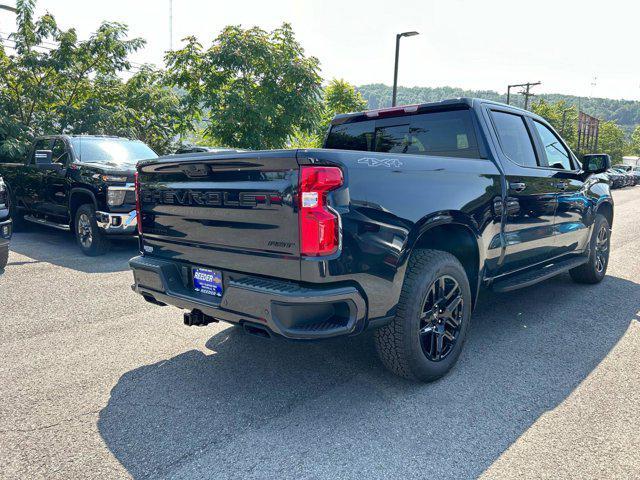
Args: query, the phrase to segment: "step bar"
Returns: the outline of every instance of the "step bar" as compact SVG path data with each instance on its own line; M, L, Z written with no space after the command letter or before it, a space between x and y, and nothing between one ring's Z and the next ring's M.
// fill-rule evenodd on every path
M67 232L71 230L70 226L66 224L61 224L44 219L38 218L30 215L26 215L22 218L26 221L37 224L57 229L63 231L67 231Z
M491 288L493 291L502 293L530 286L558 275L566 272L572 269L588 262L589 258L587 255L556 262L536 269L528 270L522 273L514 274L506 278L492 282Z

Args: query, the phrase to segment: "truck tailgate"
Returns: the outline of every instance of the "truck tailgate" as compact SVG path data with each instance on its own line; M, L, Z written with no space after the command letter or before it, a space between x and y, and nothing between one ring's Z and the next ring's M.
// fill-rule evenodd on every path
M228 270L274 276L295 280L300 280L300 257L297 208L294 200L298 181L298 167L295 150L224 154L204 154L170 157L148 164L143 163L139 169L140 203L142 215L143 245L145 254Z

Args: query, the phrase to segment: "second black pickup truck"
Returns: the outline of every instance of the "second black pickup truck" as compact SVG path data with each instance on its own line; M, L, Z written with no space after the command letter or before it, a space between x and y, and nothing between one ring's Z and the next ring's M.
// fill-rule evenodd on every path
M442 102L336 116L322 149L175 156L139 163L137 181L141 255L131 260L136 291L151 303L175 305L186 310L184 321L189 325L201 325L221 320L242 325L251 334L306 340L356 334L374 327L377 349L384 364L392 371L407 378L431 381L445 374L457 360L469 329L472 310L482 287L505 293L568 271L576 282L597 283L606 275L614 208L605 172L611 163L607 155L590 155L579 161L547 121L529 112L483 100L459 99Z
M108 248L110 235L133 235L137 233L137 221L135 209L134 176L136 162L142 159L156 158L157 154L143 142L116 137L55 135L36 139L27 158L24 163L0 164L0 175L4 177L8 190L8 200L14 223L18 227L25 221L73 232L83 253L92 256L104 254Z

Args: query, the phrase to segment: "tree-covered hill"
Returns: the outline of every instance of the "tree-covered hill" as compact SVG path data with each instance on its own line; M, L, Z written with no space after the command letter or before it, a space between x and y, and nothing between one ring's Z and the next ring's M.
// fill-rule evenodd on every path
M581 110L602 120L613 121L620 125L628 133L633 132L634 127L640 123L640 101L620 100L601 98L590 98L559 94L541 94L531 98L534 102L541 98L551 103L563 101L568 105L580 106ZM463 97L474 97L497 101L506 102L506 93L502 94L492 90L465 90L460 88L446 87L431 88L427 87L398 87L398 104L410 104L437 101L450 98ZM370 108L382 108L390 106L392 91L392 87L382 84L370 84L357 87L367 102ZM512 104L522 107L525 98L512 90Z

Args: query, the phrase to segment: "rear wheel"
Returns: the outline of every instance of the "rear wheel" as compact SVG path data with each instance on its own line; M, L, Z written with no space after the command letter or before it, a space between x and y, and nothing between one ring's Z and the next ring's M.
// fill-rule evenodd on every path
M377 330L375 334L376 347L381 360L387 368L396 374L409 379L428 382L438 379L448 372L457 361L465 341L470 322L471 308L471 293L465 270L458 260L450 253L433 250L418 250L411 256L401 294L396 317L391 323Z
M78 208L75 217L75 230L76 240L83 253L88 256L97 256L105 254L109 248L109 241L97 225L95 210L91 204L84 204Z
M609 259L611 230L608 220L602 214L597 214L594 223L594 227L590 244L589 262L570 270L570 274L573 280L578 283L594 284L600 282L605 277Z

